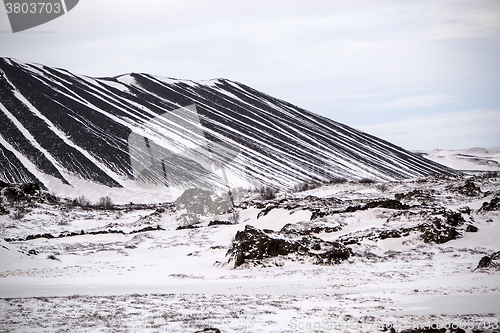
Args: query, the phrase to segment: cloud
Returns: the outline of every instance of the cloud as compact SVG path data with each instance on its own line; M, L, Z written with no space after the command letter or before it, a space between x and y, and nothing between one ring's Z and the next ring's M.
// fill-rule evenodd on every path
M130 72L144 72L162 76L197 80L222 77L238 81L309 110L347 124L373 124L395 122L415 114L429 114L471 109L500 109L500 63L497 59L500 51L500 0L432 0L410 1L384 0L376 1L310 0L241 1L225 0L150 0L143 2L128 0L84 0L68 14L37 28L18 34L11 34L5 9L0 4L0 55L67 69L71 72L93 76L112 76ZM432 147L445 145L436 141Z
M479 109L461 112L454 112L438 114L426 117L422 116L412 117L401 121L353 127L381 138L407 149L414 150L443 149L459 149L477 147L500 147L500 110Z
M417 96L401 98L390 102L378 103L373 103L361 104L361 108L362 107L378 110L386 110L408 108L413 108L428 107L435 106L439 104L449 102L454 100L456 98L454 96L446 95L427 95L425 96Z

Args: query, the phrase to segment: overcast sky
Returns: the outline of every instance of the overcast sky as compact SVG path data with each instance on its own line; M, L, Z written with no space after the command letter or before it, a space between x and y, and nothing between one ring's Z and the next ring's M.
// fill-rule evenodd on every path
M4 5L0 5L0 55L67 69L75 73L93 76L113 76L130 72L143 72L166 77L199 80L223 77L240 82L306 109L375 135L408 149L460 149L474 147L500 147L500 0L394 1L240 0L81 0L75 8L56 20L23 32L12 34Z

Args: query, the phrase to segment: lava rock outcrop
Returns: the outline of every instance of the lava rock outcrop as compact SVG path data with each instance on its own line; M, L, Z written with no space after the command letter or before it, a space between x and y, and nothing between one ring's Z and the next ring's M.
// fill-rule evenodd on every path
M300 260L311 259L314 264L323 265L328 265L337 264L346 259L351 255L351 250L340 243L326 241L311 235L299 237L292 237L284 233L265 229L261 230L247 224L244 230L240 231L236 234L231 247L225 256L230 256L228 263L234 262L234 269L247 263L252 263L256 265L265 265L264 260L271 258L282 257L292 259L296 258Z

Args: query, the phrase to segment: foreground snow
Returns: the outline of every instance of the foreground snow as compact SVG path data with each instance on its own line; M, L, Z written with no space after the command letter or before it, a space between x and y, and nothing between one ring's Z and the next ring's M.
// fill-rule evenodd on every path
M422 325L468 324L471 328L493 333L500 317L500 270L475 268L481 258L500 250L500 211L481 211L482 203L491 201L500 189L500 179L475 177L473 181L482 190L479 195L469 196L456 192L466 179L426 179L384 184L337 184L300 193L285 194L273 201L256 201L242 204L239 224L207 226L212 220L229 220L227 215L205 217L199 228L177 230L176 214L170 204L127 207L109 211L45 204L34 204L25 216L16 221L9 215L0 216L0 237L10 241L0 240L0 331L33 332L94 332L195 332L208 327L218 328L222 332L266 332L327 331L366 332L382 331L382 325L395 325L396 332ZM424 218L418 213L425 207L441 206L455 212L462 211L466 222L478 228L478 232L464 232L462 237L440 244L423 242L418 232L396 238L361 238L360 242L349 245L354 255L337 265L319 266L307 261L284 257L233 269L226 254L236 233L249 225L260 229L281 230L286 224L339 226L341 230L314 234L328 242L383 230L413 226ZM393 199L397 193L408 193L416 189L432 194L432 202L423 203L408 196L400 201L412 207L407 215L391 208L374 208L333 213L312 221L311 196L340 199L332 209L360 206L374 199ZM291 210L277 204L285 196L302 204ZM257 218L264 207L277 206ZM33 237L48 233L56 238Z

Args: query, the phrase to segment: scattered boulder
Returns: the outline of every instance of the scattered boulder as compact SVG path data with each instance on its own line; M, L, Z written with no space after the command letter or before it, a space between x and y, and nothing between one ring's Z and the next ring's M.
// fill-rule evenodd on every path
M447 242L461 237L462 235L456 228L450 227L443 223L440 219L436 218L431 222L419 225L418 228L422 233L422 240L427 243L431 243L442 244Z
M446 222L450 225L455 227L461 225L463 225L465 222L464 218L462 217L461 213L457 212L449 211L450 210L445 210L442 214L443 217L446 218Z
M428 190L416 189L407 193L406 194L402 193L395 194L395 199L397 200L409 202L415 201L418 203L427 205L435 201L433 194L436 191L432 190Z
M142 229L130 231L129 234L133 234L145 232L154 231L164 230L163 231L166 229L161 228L160 225L155 226L157 227L150 226L142 228ZM81 233L84 234L84 232L82 229Z
M486 269L491 268L496 269L500 269L500 251L494 253L489 256L485 256L481 258L476 268L477 269Z
M342 236L338 238L338 241L345 245L359 244L365 239L369 240L374 241L382 240L390 238L397 238L406 237L410 235L411 233L416 231L415 228L399 228L397 229L390 229L374 230L360 231L347 234Z
M455 239L462 238L464 229L463 227L466 223L465 219L462 217L461 213L452 211L447 209L436 209L432 214L429 221L421 224L415 228L421 232L422 232L422 240L427 243L431 243L442 244Z
M392 217L388 219L388 222L394 222L403 221L408 218L412 221L424 220L422 222L414 226L395 227L387 226L379 229L373 228L369 230L363 230L350 233L339 237L338 241L345 245L358 244L364 239L375 241L391 238L395 238L406 237L413 233L420 233L423 241L427 243L431 243L442 244L454 239L462 237L465 227L466 222L460 213L443 208L435 208L430 210L414 211L410 210L396 213Z
M465 214L469 214L473 211L469 208L471 207L465 206L463 207L458 208L458 211L461 213Z
M472 180L473 179L470 179L466 180L465 184L454 189L459 193L468 196L478 196L482 193L480 187L475 184Z
M466 230L464 231L469 232L478 232L479 229L476 226L472 225L467 225Z
M40 196L42 192L40 185L36 183L13 184L9 184L3 183L4 186L0 186L2 196L6 198L10 201L19 201L26 200L31 198Z
M500 210L500 196L497 196L494 198L489 202L485 202L480 209L480 211L496 211Z
M215 195L210 191L197 188L193 188L185 191L180 197L176 199L174 203L177 211L207 216L213 214L223 214L232 210L232 205L229 196L225 197L219 197Z
M290 210L292 213L301 210L307 210L312 212L311 220L333 214L340 213L343 211L339 209L343 204L342 200L333 197L323 198L310 195L303 198L283 198L279 200L275 200L262 202L258 201L250 201L242 202L239 206L240 208L245 209L251 207L263 210L258 214L258 218L266 215L274 209L281 209Z
M25 240L32 240L40 238L52 239L55 238L52 234L46 233L44 234L40 234L30 235L26 236Z
M32 196L41 192L41 189L39 184L35 183L24 183L26 184L22 184L19 186L22 192L25 196Z
M7 215L11 212L10 211L6 209L1 205L0 206L0 215Z
M256 264L262 264L260 260L281 256L295 255L304 258L312 258L314 264L324 264L326 265L337 264L350 257L350 250L340 243L324 241L314 236L304 236L300 238L292 237L283 233L270 230L261 230L247 224L244 230L237 233L231 247L225 256L230 256L229 262L234 261L235 268L249 262Z
M0 184L0 194L2 198L7 200L11 202L35 202L53 204L57 203L60 199L46 191L47 189L41 184L35 183L13 184L9 184L4 182Z
M177 227L176 230L192 229L196 229L201 227L202 226L194 225L181 225Z
M210 221L208 225L210 228L210 226L221 225L233 225L238 223L235 223L228 221L212 220L214 221Z
M363 206L351 206L346 209L345 212L353 212L361 210L366 210L374 208L383 208L399 210L406 210L410 208L411 207L407 205L402 203L398 200L388 199L384 199L386 200L377 200L369 202Z
M476 268L476 269L487 268L490 266L491 262L491 258L489 256L485 256L481 258Z
M343 228L340 226L330 226L325 223L317 222L300 222L293 224L289 223L282 227L280 233L291 235L300 236L298 235L305 236L312 234L318 234L323 232L328 233L336 232L341 230Z
M221 333L221 331L219 329L215 328L205 328L205 329L198 331L194 332L197 333Z

